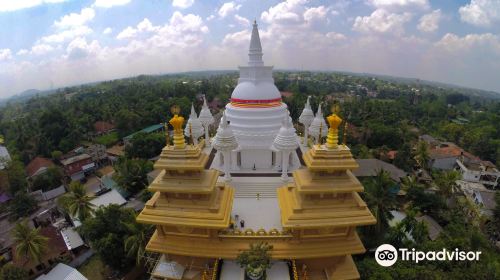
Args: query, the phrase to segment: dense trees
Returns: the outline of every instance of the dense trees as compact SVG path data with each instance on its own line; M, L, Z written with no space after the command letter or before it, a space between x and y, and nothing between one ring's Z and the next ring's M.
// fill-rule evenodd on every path
M136 260L139 253L144 250L142 246L145 244L145 240L149 238L150 229L146 226L136 224L135 218L135 214L132 209L126 208L120 208L120 206L113 204L107 207L101 207L95 212L95 216L84 221L80 229L80 231L90 243L105 263L115 269L128 270ZM129 245L125 246L128 239ZM130 244L134 242L139 242L136 244Z
M152 158L159 155L166 142L166 137L164 133L149 133L151 134L143 133L138 133L133 136L130 144L125 149L126 156L130 158L138 158L147 159Z
M114 178L118 184L124 188L127 191L134 194L142 190L147 186L148 182L147 174L153 170L153 166L151 162L141 159L129 159L122 156L114 166L116 172Z
M41 190L45 192L53 189L58 187L62 185L63 173L63 172L60 167L54 166L48 168L45 173L36 176L33 181L31 189L32 191Z
M0 268L0 280L23 280L28 279L29 275L27 271L21 268L15 266L11 264L8 264Z

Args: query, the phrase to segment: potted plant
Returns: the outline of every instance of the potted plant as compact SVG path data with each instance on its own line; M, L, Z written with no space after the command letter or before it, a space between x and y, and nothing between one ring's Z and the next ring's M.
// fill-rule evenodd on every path
M273 247L267 243L260 242L256 244L250 244L250 249L241 253L237 258L237 262L241 267L245 269L246 274L250 279L255 280L261 280L265 279L264 275L266 270L271 267L271 259L269 253L269 251L273 249Z

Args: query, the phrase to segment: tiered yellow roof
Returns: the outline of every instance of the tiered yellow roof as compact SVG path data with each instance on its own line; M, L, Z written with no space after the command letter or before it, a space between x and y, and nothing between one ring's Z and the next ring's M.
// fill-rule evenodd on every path
M219 229L226 229L229 225L234 189L216 181L220 173L215 170L204 170L208 160L207 154L203 153L201 149L203 142L197 145L186 145L182 129L184 118L178 115L178 108L173 109L174 116L169 122L174 129L174 145L168 145L164 147L160 156L154 167L162 171L147 189L155 193L147 203L137 219L140 222L162 226L182 227L183 231L202 228ZM150 243L154 243L153 238Z
M303 157L308 169L301 169L293 172L294 182L277 190L281 212L282 225L286 229L307 229L327 227L350 227L375 223L375 219L358 193L363 191L363 186L351 172L351 170L359 167L347 146L338 144L338 127L343 121L337 114L338 110L331 110L335 111L327 119L330 126L326 145L314 145Z

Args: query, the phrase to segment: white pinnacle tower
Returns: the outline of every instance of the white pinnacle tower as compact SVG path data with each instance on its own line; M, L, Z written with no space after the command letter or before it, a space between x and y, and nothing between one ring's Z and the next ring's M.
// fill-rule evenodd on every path
M198 144L198 138L202 136L204 133L204 129L202 124L198 118L196 112L195 112L193 104L192 103L191 109L191 113L187 122L184 132L185 136L189 138L190 137L192 136L193 140L193 144L196 145ZM208 145L207 141L205 144Z
M314 114L311 108L310 103L310 96L308 96L306 104L299 118L299 122L303 124L304 126L304 138L303 145L306 146L308 145L308 130L314 118Z
M281 175L283 181L288 181L288 170L290 154L295 150L296 150L298 146L297 138L290 116L283 117L282 126L278 134L273 143L273 148L281 152L282 156L282 177Z
M314 119L309 128L309 134L315 138L315 142L319 144L319 141L321 138L326 136L328 131L328 127L324 118L321 107L322 103L318 104L318 109ZM320 129L321 131L321 137L320 134Z
M198 118L204 127L205 131L205 142L207 146L209 142L209 125L213 124L214 123L214 119L207 104L206 98L207 97L203 96L204 102Z
M230 152L238 147L238 144L231 128L227 121L226 116L224 111L221 121L220 125L214 138L213 144L212 144L214 148L218 151L222 153L224 164L224 168L226 182L231 180L230 169L230 160L231 162Z

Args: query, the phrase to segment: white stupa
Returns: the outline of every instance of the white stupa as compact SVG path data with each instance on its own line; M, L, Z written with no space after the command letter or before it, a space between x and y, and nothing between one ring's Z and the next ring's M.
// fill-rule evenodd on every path
M204 128L202 124L198 118L196 112L195 112L193 104L192 103L191 109L191 113L187 122L184 131L185 136L189 138L189 137L193 136L193 142L196 146L198 143L198 138L204 135ZM208 145L207 141L205 145Z
M207 104L206 98L207 97L203 96L204 102L198 118L204 127L205 131L205 142L208 146L209 140L209 126L214 123L214 119Z
M236 139L230 126L227 121L225 113L224 112L218 129L213 141L212 145L218 152L222 154L222 157L218 157L222 160L221 164L225 173L225 177L226 181L231 180L230 172L230 168L231 160L230 155L231 151L237 148L238 144Z
M295 129L292 124L291 117L287 116L283 118L282 125L277 136L276 137L273 144L273 148L281 153L281 157L282 161L281 165L282 171L282 179L287 182L288 179L288 170L294 168L294 165L295 159L290 159L290 157L294 151L298 148L299 144Z
M306 104L300 116L299 117L299 122L303 124L304 126L304 138L303 142L304 146L308 146L308 133L309 127L312 123L314 118L314 113L311 108L310 103L310 96L308 96Z
M267 170L272 169L281 164L281 160L275 151L270 148L280 129L282 120L287 114L287 106L282 102L280 93L275 85L272 75L273 66L264 66L262 49L257 25L254 21L250 44L248 65L239 67L240 77L231 97L230 103L226 105L226 115L239 144L239 148L232 152L232 170L238 170L242 169L251 170L256 168Z
M314 137L316 143L320 142L319 141L319 137L320 131L321 129L321 136L323 137L327 136L328 128L325 119L323 115L321 105L322 107L322 103L318 104L318 108L317 112L313 121L309 127L309 134Z

